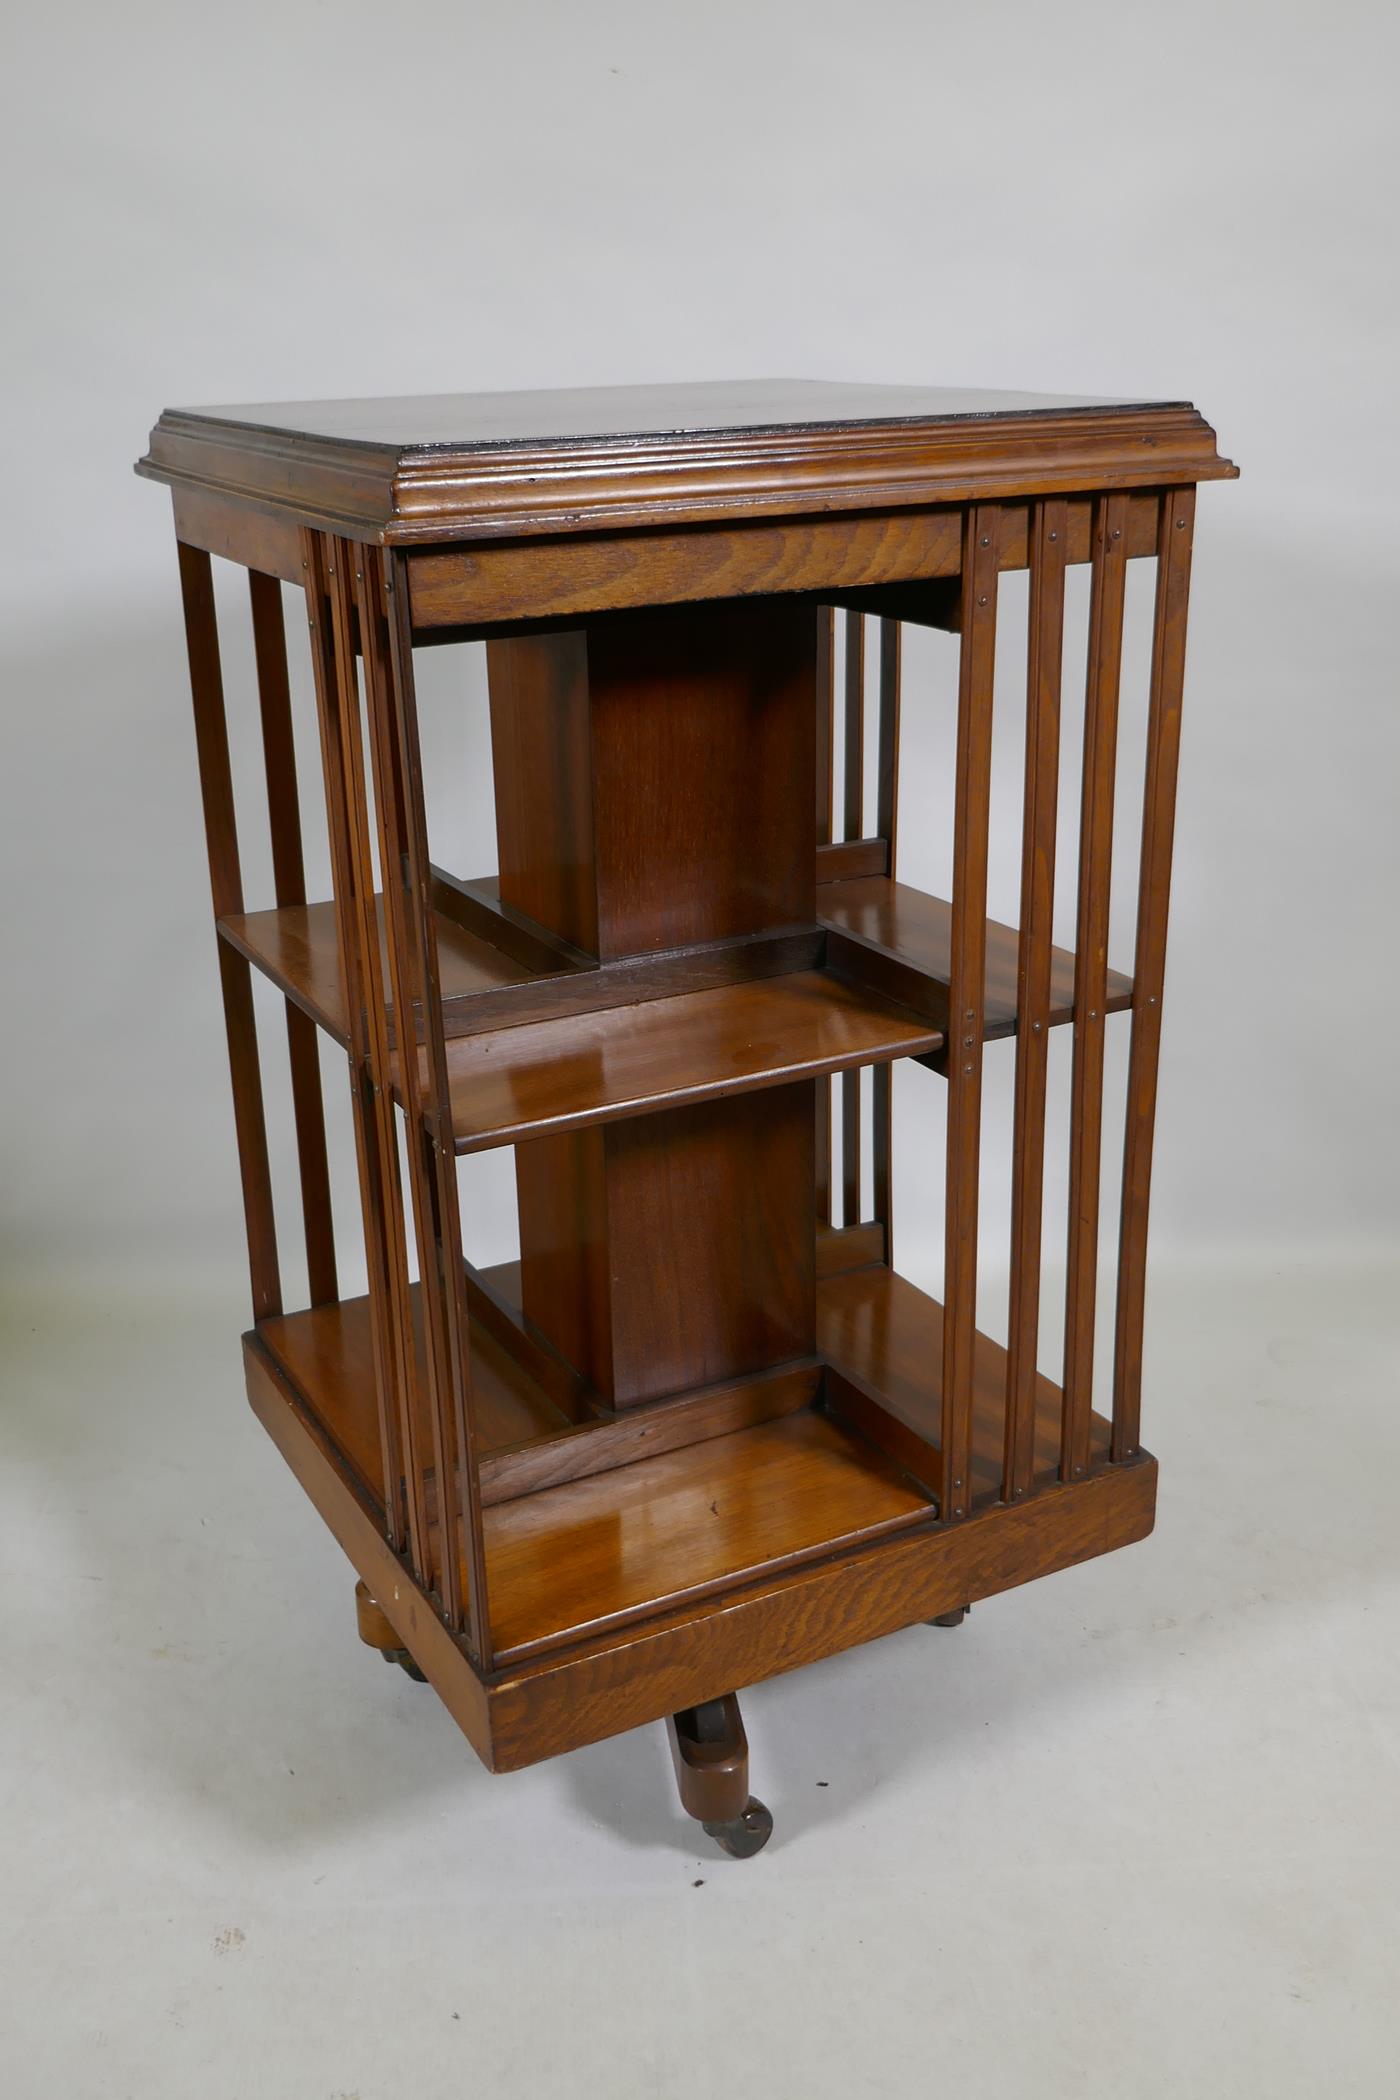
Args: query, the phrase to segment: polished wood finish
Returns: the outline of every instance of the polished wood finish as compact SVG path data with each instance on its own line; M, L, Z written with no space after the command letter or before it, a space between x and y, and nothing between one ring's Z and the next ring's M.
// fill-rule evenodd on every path
M960 557L959 511L952 509L816 517L755 525L696 525L631 534L609 531L571 538L566 542L545 538L481 542L467 554L454 548L423 548L408 555L414 633L426 637L444 629L468 636L529 618L568 619L625 608L816 592L826 595L881 582L892 574L907 579L957 574Z
M376 1372L388 1536L406 1548L414 1577L431 1591L433 1584L424 1479L425 1443L412 1350L408 1264L398 1143L388 1072L385 972L375 908L362 710L352 635L351 555L345 543L306 534L307 603L323 760L342 969L351 1019L350 1078L377 1360Z
M817 1357L678 1394L609 1419L577 1418L560 1403L545 1362L518 1350L495 1316L495 1302L468 1273L474 1407L481 1449L482 1501L486 1506L631 1464L635 1459L737 1431L816 1404L820 1394L822 1367ZM257 1329L259 1342L322 1430L367 1498L384 1502L379 1466L376 1385L369 1300L364 1297L271 1319ZM424 1348L421 1288L412 1287L413 1347L421 1365ZM430 1481L429 1500L436 1498L436 1482Z
M1124 1149L1113 1407L1113 1457L1121 1461L1134 1455L1139 1445L1148 1216L1179 744L1195 490L1185 488L1169 492L1162 498L1134 971L1138 985L1129 1058L1127 1130Z
M1123 499L1114 493L1099 504L1091 592L1088 677L1085 712L1074 1002L1074 1051L1072 1084L1062 1478L1076 1478L1087 1468L1097 1276L1108 937L1119 690L1124 608Z
M275 577L250 569L248 581L259 698L274 885L278 909L301 910L307 905L281 586ZM289 996L285 1013L310 1295L313 1305L334 1302L338 1295L324 1112L317 1040L313 1020Z
M924 388L866 387L786 380L368 403L333 402L165 411L140 470L170 483L193 483L332 529L409 544L667 526L730 517L803 516L882 505L915 508L1024 494L1027 489L1169 486L1230 475L1208 426L1188 403L1139 404Z
M791 1567L839 1547L928 1516L930 1502L878 1449L810 1409L637 1462L610 1474L572 1482L497 1506L486 1513L497 1660L518 1659L654 1612L662 1605L725 1591L766 1568Z
M172 495L176 535L180 542L238 564L251 574L264 573L300 588L304 585L301 527L296 518L285 512L253 508L202 486L172 482Z
M810 823L816 637L809 610L796 601L762 601L695 610L669 609L597 620L583 630L488 645L501 899L574 946L606 961L812 923L814 886Z
M889 879L870 878L819 885L817 909L821 925L896 965L905 975L887 980L904 984L904 997L926 1003L915 988L919 979L942 993L942 1003L932 1010L946 1012L946 989L951 977L952 909L950 903ZM1020 935L1016 929L988 919L985 924L984 1041L1014 1035L1017 1027ZM1055 1027L1071 1020L1074 1002L1074 954L1052 946L1049 950L1050 979L1044 1023ZM1132 1005L1132 981L1127 975L1110 969L1106 975L1105 1012L1118 1012ZM848 947L839 950L840 967L853 967ZM828 947L829 962L837 953Z
M748 1743L737 1699L732 1693L669 1717L668 1727L680 1799L687 1814L707 1825L737 1825L751 1805L748 1782L749 1756ZM745 1846L736 1856L745 1856L760 1845Z
M599 951L599 906L595 856L588 636L581 630L490 643L487 650L500 895L502 901L579 950L596 956Z
M208 555L181 542L177 544L212 901L215 917L242 911L242 885L211 567ZM261 1319L281 1311L281 1283L251 979L247 962L220 944L218 951L244 1209L254 1316Z
M226 916L218 922L221 936L283 989L291 1002L345 1047L350 1037L349 1012L340 957L335 903L329 901ZM531 984L533 972L440 914L438 918L439 950L445 1011L453 1000L472 1007L474 1017L480 1017L480 1001L498 988ZM382 897L374 899L384 975L389 969Z
M1016 1507L997 1504L967 1526L921 1525L844 1553L758 1579L714 1601L708 1597L647 1623L633 1624L482 1679L399 1564L313 1419L305 1413L253 1335L244 1343L250 1402L312 1500L453 1716L489 1769L509 1771L722 1695L721 1689L798 1667L1139 1540L1152 1530L1157 1466L1147 1457L1094 1474L1074 1490L1058 1486Z
M824 1279L818 1293L818 1344L822 1357L844 1382L827 1393L834 1410L881 1441L896 1431L879 1429L877 1413L855 1409L851 1388L917 1438L918 1450L904 1437L896 1457L937 1496L942 1496L944 1396L947 1321L944 1307L883 1264L844 1272ZM972 1505L984 1507L1001 1498L1005 1408L1008 1352L981 1331L973 1332L966 1474ZM1043 1488L1054 1479L1058 1462L1062 1391L1045 1376L1037 1375L1032 1392L1031 1483ZM1090 1448L1094 1463L1108 1459L1109 1422L1091 1413Z
M537 1492L543 1488L616 1470L641 1458L729 1435L814 1406L822 1387L823 1365L815 1358L672 1396L624 1410L613 1419L595 1420L543 1438L536 1436L517 1445L486 1453L482 1463L482 1495L487 1506Z
M737 1857L758 1849L772 1821L752 1798L734 1688L918 1621L954 1624L974 1601L1143 1536L1152 1526L1156 1468L1140 1445L1145 1255L1195 483L1234 473L1186 404L1119 404L764 381L750 385L167 413L140 469L172 487L254 1297L245 1361L250 1401L357 1569L360 1630L379 1651L429 1680L488 1765L506 1770L653 1719L669 1720L683 1805ZM500 869L461 877L430 859L413 669L416 643L486 642ZM899 881L900 775L904 622L958 671L951 892L941 901ZM1157 582L1133 978L1110 968L1107 942L1126 561L1155 560ZM244 900L209 556L248 569L273 895ZM998 577L1029 566L1020 926L987 920ZM895 1058L947 1093L943 1305L894 1271ZM283 993L310 1304L283 1310L250 969ZM977 1329L983 1057L998 1037L1016 1043L1008 1347ZM1132 1010L1111 1422L1092 1406L1106 1024ZM1039 1364L1048 1033L1072 1024L1069 1269L1062 1383ZM281 590L304 591L331 851L333 900L307 900ZM341 1300L315 1032L346 1053L369 1291ZM504 1144L516 1149L521 1260L474 1270L463 1260L458 1155ZM1061 842L1059 737L1066 569L1089 562L1091 606L1077 841ZM1051 942L1056 857L1079 861L1074 952ZM879 701L867 740L867 667Z
M491 623L518 622L527 614L560 618L619 607L787 592L820 592L835 604L901 621L957 630L961 552L961 511L947 509L803 518L776 525L700 526L635 535L581 535L563 544L549 540L482 542L470 552L424 550L408 557L415 632L421 639L491 631ZM998 559L1003 570L1028 564L1029 504L1003 503ZM1150 557L1156 548L1156 496L1129 493L1128 550L1131 556ZM1092 543L1092 498L1068 496L1068 559L1087 563Z
M537 938L522 938L520 929L489 896L491 883L463 885L435 869L431 894L445 906L435 912L444 1034L451 1037L607 1009L821 966L827 946L818 928L773 935L764 934L597 965L566 951L548 955ZM219 934L275 982L295 1005L343 1044L349 1040L348 1009L343 985L334 904L329 902L228 916L219 921ZM389 969L382 898L376 898L384 971ZM415 1034L422 1039L421 1009L414 1009Z
M942 1337L941 1445L943 1457L944 1515L953 1520L963 1520L972 1501L969 1480L975 1326L982 1060L985 1036L986 906L999 517L995 506L979 505L965 512L949 980L948 1077L944 1257L947 1308Z
M817 696L816 759L816 836L818 847L819 881L821 849L831 843L833 834L835 630L835 616L833 607L824 606L817 609L817 635L814 671Z
M361 1640L383 1653L389 1653L402 1647L399 1636L363 1581L358 1579L355 1586L355 1600L357 1627Z
M445 1047L456 1149L466 1152L747 1090L881 1059L941 1048L942 1031L887 999L825 972L803 972L655 1001L644 1005L453 1039Z
M517 1149L523 1312L610 1406L622 1407L810 1354L814 1345L815 1240L811 1218L814 1140L811 1088L797 1084L647 1115L611 1126L535 1140Z
M391 558L370 569L372 600L384 604L387 661L377 685L370 684L371 704L383 707L381 733L397 761L394 809L399 831L392 858L401 882L401 924L413 978L409 991L422 1014L424 1050L405 1094L407 1151L422 1169L415 1193L419 1269L434 1311L429 1331L435 1357L440 1465L456 1455L459 1507L451 1496L453 1531L441 1522L444 1558L455 1554L457 1518L466 1595L464 1606L455 1583L444 1595L445 1617L467 1636L470 1653L481 1663L492 1655L479 1445L472 1394L468 1306L442 1014L441 980L432 897L406 577L401 558Z
M1027 1492L1032 1479L1039 1325L1046 1099L1050 1027L1072 1006L1074 962L1052 946L1059 769L1065 573L1066 504L1053 498L1034 505L1029 608L1021 920L1016 983L1017 1056L1015 1082L1009 1335L1002 1492L1012 1502ZM1120 979L1124 1004L1131 989ZM1105 981L1105 1008L1112 1003Z

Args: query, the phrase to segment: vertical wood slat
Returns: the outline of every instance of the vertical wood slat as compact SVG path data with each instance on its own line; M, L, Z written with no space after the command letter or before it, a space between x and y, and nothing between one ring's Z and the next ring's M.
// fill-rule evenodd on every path
M842 1224L848 1228L861 1222L861 1175L862 1125L859 1068L841 1073L842 1169Z
M899 756L902 662L902 629L899 620L882 618L878 622L879 652L878 747L876 833L887 841L889 880L896 880ZM874 1215L884 1230L884 1261L893 1266L893 1067L887 1063L875 1066L872 1076L872 1131Z
M1118 707L1126 570L1124 533L1128 498L1117 491L1095 500L1085 713L1074 988L1066 1318L1060 1468L1064 1481L1082 1477L1089 1462L1100 1199L1104 1037Z
M1147 1238L1180 731L1195 492L1189 487L1165 493L1161 501L1135 950L1132 1030L1130 1043L1121 1212L1111 1450L1115 1462L1132 1457L1139 1447Z
M941 1516L945 1521L963 1519L970 1505L970 1457L977 1272L978 1198L985 991L987 882L992 718L1000 511L997 505L976 505L965 512L962 555L961 628L951 920L945 1228L945 1306L942 1349Z
M181 585L213 910L216 920L242 911L243 898L211 563L207 552L176 540ZM254 1317L258 1321L281 1313L282 1303L275 1223L250 964L221 937L217 944L228 1049Z
M414 925L421 994L422 1050L419 1054L404 1029L400 1057L405 1066L417 1055L425 1072L424 1111L409 1139L422 1146L433 1211L433 1247L421 1249L420 1264L433 1254L443 1319L451 1422L459 1463L461 1540L468 1590L463 1630L478 1661L486 1668L493 1662L480 1482L480 1456L472 1398L469 1318L435 922L431 906L430 871L413 666L407 567L402 556L378 557L386 608L389 660L388 704L398 749L404 850L397 872L403 886L405 908ZM440 1499L446 1504L452 1481L445 1478Z
M285 635L280 579L251 569L248 578L261 723L275 897L279 907L305 905L306 894ZM325 1125L316 1025L290 998L285 1003L289 1063L301 1189L310 1299L313 1305L335 1303L338 1295Z
M1030 573L1022 869L1018 971L1008 1352L1002 1496L1008 1502L1021 1498L1032 1486L1039 1323L1046 1098L1049 1033L1068 504L1061 497L1032 504L1028 536Z
M816 690L816 841L819 846L831 842L834 825L834 742L835 610L828 605L817 609ZM833 1216L832 1159L833 1084L829 1076L815 1081L816 1147L816 1206L818 1221L830 1224Z
M843 837L849 841L864 837L865 655L865 616L848 609L845 621L843 736Z
M815 1147L816 1217L819 1224L833 1223L832 1162L832 1137L833 1091L831 1079L827 1075L813 1081L816 1125L816 1142Z
M879 619L879 700L876 834L888 842L888 877L895 879L897 868L898 771L902 693L902 627L898 619Z
M816 681L817 714L816 725L816 837L818 845L832 841L834 823L834 732L835 612L832 606L820 606L817 611Z
M397 1180L387 1181L376 1112L375 1079L370 1067L367 1013L372 1000L364 982L361 879L351 835L351 792L344 755L344 705L330 596L334 543L306 530L302 535L309 628L320 737L340 965L350 1029L349 1068L352 1115L365 1242L372 1351L380 1432L387 1539L397 1553L411 1547L402 1428L402 1330L396 1330L394 1260L386 1229L391 1203L396 1200ZM415 1574L424 1572L413 1548Z
M893 1138L893 1069L891 1064L883 1063L873 1067L871 1112L872 1132L872 1179L874 1220L883 1227L884 1241L883 1260L893 1266L893 1187L892 1164Z
M865 615L848 609L845 618L843 716L843 838L856 841L864 835ZM862 1123L859 1069L841 1074L843 1226L849 1227L861 1221L860 1171L862 1146Z
M461 1544L457 1494L458 1464L450 1390L449 1351L441 1269L437 1254L437 1215L425 1153L423 1075L415 1049L415 1011L422 1011L424 992L419 929L406 899L404 876L407 853L405 796L393 710L384 581L378 549L354 548L355 585L374 782L395 1035L407 1133L405 1148L419 1262L426 1389L439 1521L438 1584L444 1615L455 1629L462 1620Z

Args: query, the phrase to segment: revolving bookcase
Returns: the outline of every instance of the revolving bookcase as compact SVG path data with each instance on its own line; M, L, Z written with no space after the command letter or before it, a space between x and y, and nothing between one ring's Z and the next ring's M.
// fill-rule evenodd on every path
M244 1349L250 1402L355 1567L361 1636L435 1689L489 1768L504 1770L667 1718L683 1805L733 1854L757 1851L772 1821L752 1797L736 1689L919 1621L956 1625L971 1602L1144 1537L1153 1523L1156 1469L1139 1435L1147 1222L1195 484L1235 473L1192 407L791 381L167 411L138 470L172 488L254 1307ZM442 868L429 853L414 651L447 641L486 645L498 869L489 879ZM897 880L902 637L910 623L942 632L955 711L950 890L945 902ZM1109 968L1108 929L1127 563L1156 565L1132 974ZM273 898L244 899L210 556L248 570ZM993 693L1000 577L1028 570L1019 928L987 918ZM899 1154L905 1174L939 1181L945 1225L941 1305L894 1269L892 1061L912 1059L946 1095L946 1155ZM284 994L309 1305L284 1306L251 972ZM983 1065L1014 1063L1006 1345L977 1327ZM1072 1032L1064 1346L1049 1377L1040 1353L1049 1036ZM1100 1241L1105 1035L1129 1030L1111 1395L1092 1391ZM304 597L334 895L307 900L283 588ZM368 1291L340 1296L317 1030L346 1052ZM460 1155L514 1147L520 1259L478 1269L462 1252ZM1080 783L1074 949L1052 942L1061 760ZM1087 667L1064 672L1067 570L1089 568ZM1061 754L1061 683L1084 677L1083 750Z

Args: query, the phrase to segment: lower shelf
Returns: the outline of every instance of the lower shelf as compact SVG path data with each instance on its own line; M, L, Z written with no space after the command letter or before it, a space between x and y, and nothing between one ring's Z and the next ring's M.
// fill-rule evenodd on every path
M498 1664L521 1662L626 1625L924 1523L937 1515L934 1497L878 1445L835 1396L828 1408L805 1406L695 1441L491 1503L483 1512L493 1644ZM844 1380L908 1426L930 1449L919 1479L936 1481L942 1308L883 1265L828 1277L818 1287L819 1352ZM368 1303L364 1298L265 1321L256 1338L355 1478L382 1505L380 1456ZM558 1449L587 1437L480 1321L472 1319L473 1389L478 1436L484 1454L557 1441ZM973 1445L974 1507L995 1505L1000 1472L1005 1351L978 1335ZM1037 1483L1053 1482L1059 1434L1060 1389L1041 1378L1037 1398ZM1093 1417L1095 1465L1107 1457L1108 1423Z
M882 1264L827 1277L818 1289L818 1348L826 1362L935 1448L941 1439L943 1309L941 1304ZM975 1336L971 1454L974 1508L997 1500L1001 1484L1007 1351L980 1330ZM1034 1441L1034 1476L1037 1485L1047 1485L1056 1478L1059 1454L1062 1390L1044 1375L1037 1378ZM1095 1413L1091 1417L1091 1463L1107 1461L1112 1424Z
M823 1414L807 1410L506 1503L484 1512L493 1639L499 1661L514 1661L743 1582L752 1575L786 1569L929 1517L933 1505L881 1452Z
M359 1482L383 1506L382 1465L369 1304L363 1297L266 1320L258 1326L257 1333L306 1406L345 1457ZM485 1452L551 1436L570 1426L571 1419L475 1319L471 1331L473 1396L478 1435ZM423 1341L418 1289L413 1290L416 1353L422 1365ZM426 1418L421 1431L428 1437Z

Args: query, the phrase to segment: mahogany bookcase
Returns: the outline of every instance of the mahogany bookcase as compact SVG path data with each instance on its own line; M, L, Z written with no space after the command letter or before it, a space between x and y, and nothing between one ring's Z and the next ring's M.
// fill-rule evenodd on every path
M736 1689L919 1621L955 1625L973 1601L1139 1539L1152 1528L1156 1469L1139 1436L1147 1223L1195 484L1235 473L1192 407L793 381L167 411L138 470L172 489L253 1295L244 1351L250 1402L355 1567L361 1636L433 1686L489 1768L502 1771L667 1717L683 1804L733 1854L757 1851L772 1821L750 1792ZM470 640L486 646L499 870L487 880L444 869L429 852L414 650ZM906 622L944 630L957 663L951 895L943 902L896 880L901 634ZM1130 977L1107 964L1126 566L1156 563L1136 937ZM242 881L210 556L248 570L275 894L249 910ZM1000 576L1028 569L1020 929L987 918L993 688ZM941 1182L945 1228L942 1306L893 1268L891 1066L907 1057L946 1089L946 1157L909 1161ZM284 994L310 1304L283 1304L251 971ZM1007 1346L977 1329L979 1167L985 1046L1006 1037L1015 1068ZM1090 567L1085 693L1074 952L1052 945L1068 565ZM1039 1364L1048 1037L1072 1029L1065 1340L1053 1380ZM1120 1010L1130 1031L1111 1395L1093 1388L1106 1029ZM284 585L305 597L334 896L307 900L284 622ZM340 1297L316 1030L346 1051L369 1291ZM502 1145L515 1149L520 1260L477 1269L463 1255L458 1157ZM878 712L866 769L866 642L878 656Z

